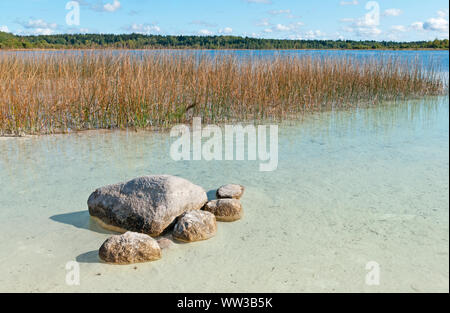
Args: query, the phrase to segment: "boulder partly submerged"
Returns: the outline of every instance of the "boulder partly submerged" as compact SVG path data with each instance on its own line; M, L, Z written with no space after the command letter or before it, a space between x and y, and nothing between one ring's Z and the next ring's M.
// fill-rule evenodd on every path
M167 238L164 237L159 239L158 238L157 242L162 250L167 249L168 249L173 246L173 241Z
M137 178L127 182L107 186L97 189L88 199L89 214L98 221L102 227L119 232L132 231L147 234L151 236L159 236L179 216L188 211L201 209L207 201L207 195L204 189L182 178L168 175L154 175Z
M215 215L209 212L196 210L192 210L185 213L179 217L172 234L174 239L185 242L192 242L206 240L212 237L216 234L217 229L217 225Z
M112 236L105 241L99 250L99 258L108 263L119 264L129 264L153 261L157 260L161 258L161 249L157 241L148 235L134 232L126 232L125 234Z
M231 222L236 221L242 218L243 214L243 209L240 200L234 199L221 199L217 200L213 200L209 202L205 205L204 210L210 212L216 216L217 221L227 222Z
M236 184L228 184L221 187L217 190L216 195L218 199L240 199L242 196L245 190L244 186Z

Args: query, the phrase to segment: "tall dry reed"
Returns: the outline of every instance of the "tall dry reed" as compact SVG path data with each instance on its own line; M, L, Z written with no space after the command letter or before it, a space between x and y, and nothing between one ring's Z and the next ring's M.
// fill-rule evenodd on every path
M101 53L78 55L46 55L20 56L12 54L0 54L0 134L14 134L23 133L38 134L101 128L138 128L167 127L176 123L187 122L191 116L201 116L205 122L220 122L237 119L241 120L291 117L301 112L313 111L371 103L387 100L406 99L429 95L436 95L446 92L447 88L433 68L424 70L418 62L407 63L394 59L372 59L360 60L348 57L332 58L291 57L240 59L236 57L224 56L215 57L178 55L116 55Z

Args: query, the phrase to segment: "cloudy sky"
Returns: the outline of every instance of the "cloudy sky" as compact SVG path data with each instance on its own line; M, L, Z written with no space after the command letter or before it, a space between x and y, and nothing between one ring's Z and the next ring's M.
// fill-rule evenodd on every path
M98 33L129 33L185 35L236 35L263 38L304 39L365 39L409 41L449 38L449 12L447 0L380 0L376 1L354 0L324 0L320 1L298 0L83 0L76 1L57 0L0 0L0 30L17 34Z

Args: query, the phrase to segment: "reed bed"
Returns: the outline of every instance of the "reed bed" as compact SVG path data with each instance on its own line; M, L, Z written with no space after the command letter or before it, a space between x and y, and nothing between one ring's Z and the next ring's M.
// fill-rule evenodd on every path
M123 128L165 128L178 123L188 122L194 116L201 116L204 122L217 123L235 120L285 119L300 113L377 103L387 100L408 99L445 93L448 88L434 67L424 69L419 62L402 62L397 59L378 58L362 60L348 57L329 58L293 57L255 58L241 59L229 56L210 57L206 56L157 54L141 55L117 55L105 53L52 55L41 54L24 57L12 54L0 54L0 135L57 133L72 130Z

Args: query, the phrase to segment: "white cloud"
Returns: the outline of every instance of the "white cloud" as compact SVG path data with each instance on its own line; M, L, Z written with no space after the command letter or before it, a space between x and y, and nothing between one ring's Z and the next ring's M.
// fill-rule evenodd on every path
M427 21L423 23L423 29L426 30L442 32L448 32L449 30L449 20L442 17L437 17L439 18L431 18L427 20Z
M32 34L37 35L51 35L55 33L55 31L51 29L47 28L35 28L32 33Z
M213 35L213 32L209 30L205 29L201 29L203 30L199 30L198 33L199 35L208 36L209 36Z
M345 32L353 33L360 37L375 37L381 34L383 32L378 28L379 24L379 19L371 14L367 13L362 17L354 19L352 18L344 18L339 21L346 23L351 23L350 25L343 28Z
M354 1L341 1L340 4L341 6L352 5L357 5L360 3L356 0L352 0Z
M304 33L304 38L307 39L319 39L319 38L324 36L325 35L322 31L318 30L310 30Z
M388 16L398 16L402 14L402 10L394 8L389 8L391 9L386 9L383 13L383 15Z
M7 26L5 25L0 25L0 32L9 32L9 30Z
M417 21L419 22L415 22L411 24L411 27L416 30L423 30L423 22Z
M290 14L291 14L291 10L289 9L285 9L287 10L273 10L269 11L269 14L274 15Z
M158 33L161 31L160 27L156 25L146 24L139 24L133 23L133 24L124 28L126 30L133 33L143 34L147 34Z
M19 23L27 30L23 31L20 31L19 33L31 35L49 35L54 34L57 29L59 28L57 24L55 23L49 23L41 19L37 19L35 20L31 19L24 23Z
M356 29L356 34L360 37L375 37L381 34L382 32L381 30L375 27L361 27Z
M449 9L444 9L446 10L439 10L437 13L438 16L444 18L448 18L449 16Z
M69 27L71 28L66 28L64 33L71 34L80 34L95 33L95 32L87 28L83 28Z
M283 24L277 24L269 28L264 29L265 34L266 33L279 32L292 32L296 33L300 27L304 25L302 22L294 22L296 23L291 23L287 25Z
M24 27L29 28L46 28L55 29L57 28L57 24L55 23L48 23L45 21L41 19L34 20L30 19L25 25L23 25Z
M448 10L441 10L436 13L438 17L430 18L424 22L420 21L414 22L411 26L412 28L416 30L433 31L445 34L448 36L449 29Z
M260 26L270 26L270 23L269 19L265 18L262 19L255 25Z
M231 34L233 31L234 30L230 27L226 27L224 28L219 30L219 33L224 34Z
M401 25L395 25L391 27L391 30L395 32L403 32L407 31L407 28L405 26Z
M111 2L104 4L104 0L95 0L97 1L91 0L90 1L84 0L77 0L78 3L79 1L80 6L83 6L91 10L99 12L115 12L121 8L122 7L121 2L122 1L116 0L107 0ZM139 12L134 10L132 10L127 13L131 16L139 14Z
M288 31L292 29L288 26L282 24L278 24L275 26L275 30L280 31Z
M269 14L275 16L283 15L290 19L294 18L295 17L290 9L284 9L279 10L274 10L268 11Z
M359 37L375 37L381 34L382 32L380 29L375 26L364 26L356 24L354 24L354 25L346 27L343 28L345 32L353 33L357 35Z
M300 33L290 35L288 38L292 40L315 40L324 38L324 37L326 34L319 30L308 30L308 31Z
M121 4L120 1L116 0L115 0L111 3L108 3L103 6L104 11L110 12L114 12L121 8Z
M358 27L374 27L379 25L376 19L372 18L371 16L366 14L364 17L357 19L354 21L354 25Z

